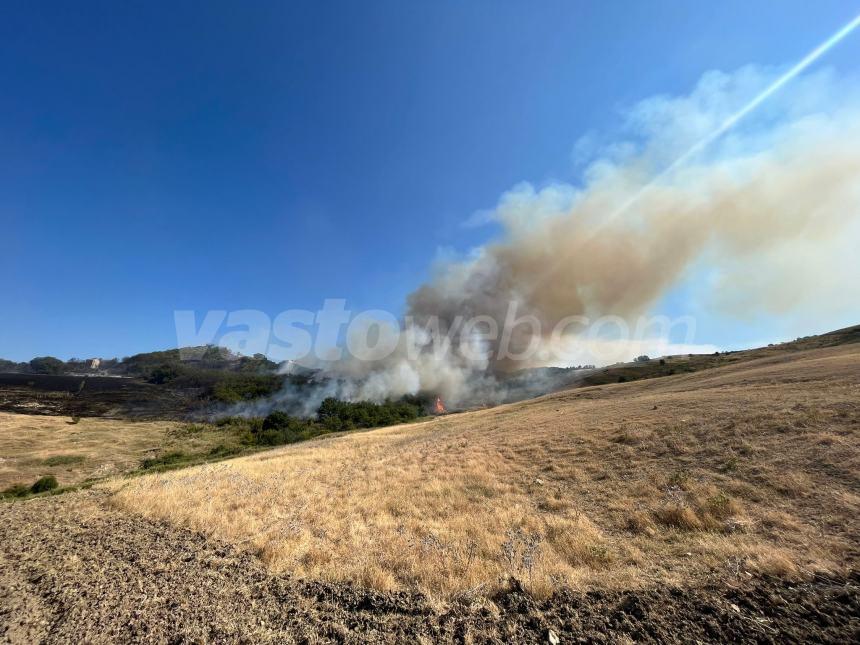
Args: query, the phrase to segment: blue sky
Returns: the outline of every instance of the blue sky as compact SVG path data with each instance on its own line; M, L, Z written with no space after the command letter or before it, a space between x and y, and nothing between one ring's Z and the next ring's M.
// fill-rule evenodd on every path
M782 65L798 59L858 13L857 2L461 2L95 3L5 2L0 12L0 303L0 356L22 361L36 355L117 357L176 345L174 310L260 309L273 315L291 308L319 309L323 298L346 298L352 310L379 308L401 313L405 296L424 280L441 247L463 252L493 236L494 226L465 228L461 223L519 182L576 181L575 144L585 133L613 129L620 111L649 95L686 93L708 69L734 70L747 64ZM698 342L729 346L763 341L781 332L763 319L700 327ZM854 34L821 62L841 73L857 73L860 62L860 35ZM668 295L662 306L683 314L685 290Z

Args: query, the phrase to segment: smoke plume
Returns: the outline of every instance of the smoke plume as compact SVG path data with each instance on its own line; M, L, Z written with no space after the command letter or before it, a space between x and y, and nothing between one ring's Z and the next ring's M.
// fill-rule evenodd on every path
M578 184L552 183L538 189L525 183L506 193L487 219L502 227L500 237L459 260L438 263L430 280L409 295L402 328L379 331L397 336L395 351L369 360L350 356L325 367L327 393L350 399L378 400L410 393L440 393L450 405L506 400L550 385L542 382L529 389L509 376L517 369L570 362L587 342L612 343L611 339L585 338L581 327L563 325L573 317L614 316L629 322L650 311L665 294L680 284L693 284L704 309L743 317L813 307L823 311L829 304L857 300L858 259L853 245L860 237L860 103L851 84L827 72L800 78L723 136L670 172L661 174L672 162L721 125L777 76L774 72L751 67L732 74L708 73L688 97L653 97L629 110L615 139L595 148ZM446 351L440 351L438 337L477 317L482 322ZM510 326L512 310L514 319L526 316L532 323ZM494 325L501 331L497 337L483 333Z

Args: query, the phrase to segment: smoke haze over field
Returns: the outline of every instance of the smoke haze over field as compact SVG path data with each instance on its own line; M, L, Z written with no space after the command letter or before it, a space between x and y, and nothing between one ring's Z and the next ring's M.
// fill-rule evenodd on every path
M673 288L684 282L693 284L704 307L741 317L813 306L818 311L858 301L858 261L853 246L860 232L860 108L854 84L826 72L797 79L732 130L664 177L660 173L694 144L717 129L779 75L775 71L749 67L732 74L707 73L688 97L652 97L629 110L617 137L594 149L579 184L553 183L539 189L524 183L502 196L495 210L477 219L499 222L504 233L460 260L439 262L430 280L409 295L402 331L381 326L380 337L390 339L393 352L368 359L352 355L324 366L330 393L346 398L378 400L409 393L438 392L452 405L503 400L511 395L502 385L504 373L523 367L628 360L644 347L661 347L664 353L694 351L665 337L645 337L631 341L603 334L586 334L581 317L611 316L631 326ZM466 340L440 353L438 336L454 330ZM464 332L464 320L480 321Z

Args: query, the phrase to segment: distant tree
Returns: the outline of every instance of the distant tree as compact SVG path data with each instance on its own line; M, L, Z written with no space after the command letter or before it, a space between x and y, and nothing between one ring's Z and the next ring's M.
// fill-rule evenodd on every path
M65 364L60 360L54 357L48 356L43 357L36 357L29 362L30 367L33 372L39 374L62 374Z
M636 361L634 362L642 363L647 362L651 360L649 356L647 355L641 355L633 359Z
M346 406L341 401L333 397L328 397L322 401L318 409L318 419L323 422L329 419L339 417Z
M227 360L235 360L239 358L238 356L233 354L228 348L215 345L208 345L202 357L203 361L218 363Z
M168 364L164 364L153 369L149 374L148 381L154 384L164 384L176 379L179 375L179 370L174 366Z
M0 372L15 372L19 371L20 367L18 363L4 359L0 359Z
M330 431L347 430L355 428L367 428L385 426L412 420L421 415L424 407L423 403L416 397L405 397L397 401L389 401L379 404L368 401L346 402L330 397L323 400L317 412L317 420Z
M218 371L209 371L208 373L218 380L212 387L212 396L219 401L231 403L252 399L272 394L282 386L283 382L281 378L274 375L268 375L248 373L237 373ZM202 376L208 372L199 371L197 375Z
M289 415L282 411L274 411L264 418L262 429L265 430L283 430L288 428L293 420Z

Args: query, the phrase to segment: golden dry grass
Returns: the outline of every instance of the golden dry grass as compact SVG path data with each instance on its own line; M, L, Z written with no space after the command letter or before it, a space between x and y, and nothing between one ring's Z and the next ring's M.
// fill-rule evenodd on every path
M155 455L158 451L176 446L185 449L201 449L222 438L211 433L189 438L181 435L181 424L168 421L146 421L136 422L110 419L82 418L75 423L71 418L7 413L0 412L0 490L16 483L30 484L42 475L54 474L63 486L77 484L86 480L107 477L138 468L143 459Z
M792 576L856 565L860 532L860 443L860 345L787 354L689 375L568 391L517 404L443 417L424 423L325 438L231 461L117 483L114 503L125 509L213 535L258 553L271 568L313 578L354 581L378 589L417 589L437 598L492 591L513 575L539 596L562 585L622 587L761 573Z

